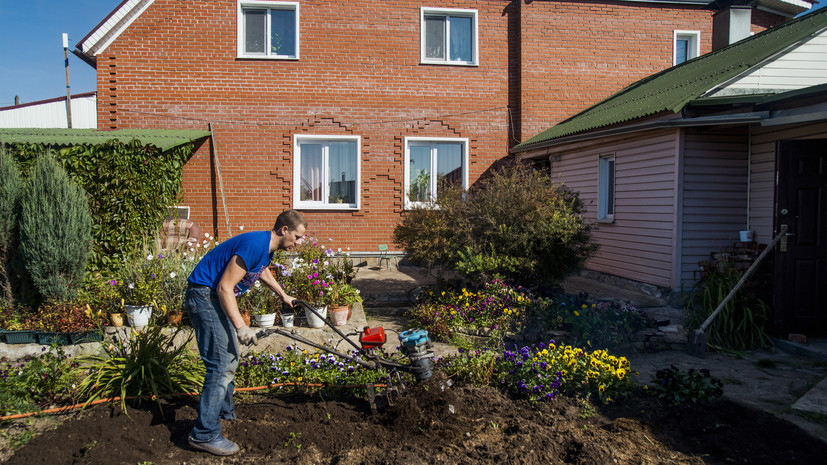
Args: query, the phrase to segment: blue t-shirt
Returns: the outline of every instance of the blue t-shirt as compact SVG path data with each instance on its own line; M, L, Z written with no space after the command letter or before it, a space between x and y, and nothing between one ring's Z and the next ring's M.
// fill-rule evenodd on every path
M198 263L188 278L188 282L195 285L204 285L216 289L227 266L233 256L238 255L247 267L247 272L240 282L235 285L234 292L236 296L241 294L257 281L260 275L268 266L272 257L269 253L269 245L271 236L270 231L254 231L239 235L222 242L206 254Z

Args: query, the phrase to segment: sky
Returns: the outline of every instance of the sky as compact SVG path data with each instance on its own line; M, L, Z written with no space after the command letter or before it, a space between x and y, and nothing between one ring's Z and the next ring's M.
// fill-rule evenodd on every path
M67 33L69 38L69 77L71 94L95 91L95 70L71 53L77 43L90 32L116 7L120 4L122 0L0 0L0 56L0 107L13 105L15 96L23 103L65 96L66 87L62 33ZM826 0L815 8L827 5Z

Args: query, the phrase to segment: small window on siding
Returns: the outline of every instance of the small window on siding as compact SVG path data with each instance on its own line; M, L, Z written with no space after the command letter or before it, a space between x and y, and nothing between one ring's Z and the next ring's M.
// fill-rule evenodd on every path
M699 55L700 35L700 31L681 31L677 30L673 32L673 66L697 57Z
M599 156L598 204L598 221L610 222L614 220L615 200L615 158L614 154L609 154Z

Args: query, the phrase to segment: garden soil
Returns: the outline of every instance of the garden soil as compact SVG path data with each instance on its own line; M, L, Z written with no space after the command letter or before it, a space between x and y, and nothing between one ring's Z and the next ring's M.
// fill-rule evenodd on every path
M392 404L373 414L366 399L358 396L338 400L324 399L320 394L290 393L245 394L236 401L237 420L223 423L224 434L239 444L241 451L233 457L221 458L193 450L187 445L187 435L196 417L196 398L181 398L129 408L127 416L116 406L101 405L65 417L57 427L44 431L8 458L7 464L259 464L288 463L311 464L420 464L443 463L484 464L492 463L531 464L823 464L827 455L827 444L806 434L802 429L768 413L725 400L688 407L673 407L659 403L648 391L641 390L607 407L593 407L581 400L568 398L537 404L512 399L495 389L450 385L439 371L426 383L413 385Z

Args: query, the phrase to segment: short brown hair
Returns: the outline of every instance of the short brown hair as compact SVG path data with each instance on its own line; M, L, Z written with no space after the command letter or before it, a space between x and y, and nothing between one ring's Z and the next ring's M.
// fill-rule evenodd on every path
M284 226L288 226L288 230L294 231L301 225L307 228L307 222L302 214L295 210L286 210L277 217L273 230L278 231Z

